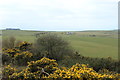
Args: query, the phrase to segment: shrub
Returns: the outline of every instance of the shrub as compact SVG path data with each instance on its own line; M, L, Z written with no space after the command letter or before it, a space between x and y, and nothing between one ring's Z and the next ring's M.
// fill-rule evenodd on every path
M5 66L4 65L4 70L2 72L3 76L3 80L5 80L9 79L9 76L13 74L13 73L17 71L17 70L9 65Z
M78 63L69 68L64 67L60 68L58 68L58 64L54 61L56 60L52 60L44 57L40 60L34 61L29 62L27 68L23 70L20 72L13 72L14 70L14 68L8 67L4 70L5 74L8 74L6 75L10 77L7 77L7 80L49 80L47 79L52 80L72 80L70 79L79 80L119 80L120 78L120 74L106 70L107 69L101 70L98 72L97 72L92 68L89 67L89 65L82 64L78 64Z
M17 65L27 65L27 62L30 61L32 60L30 60L33 55L33 54L28 51L23 51L25 52L17 53L14 55L14 60Z
M13 63L14 60L13 59L15 54L20 52L20 50L14 48L10 49L7 49L3 48L2 51L2 63L5 64Z
M15 47L22 51L26 51L30 50L30 49L32 45L32 43L29 43L25 41L20 43L19 42L18 47Z
M4 49L3 47L3 53L5 53L10 56L13 57L14 57L15 54L20 52L20 50L18 49L13 48L11 49Z
M83 64L75 64L77 65L73 65L71 68L65 69L60 69L56 70L53 74L49 74L51 75L47 77L50 78L52 78L58 80L56 79L64 80L62 79L67 79L72 80L70 79L81 80L99 80L97 79L102 80L104 80L102 79L106 80L110 79L108 80L113 79L119 79L120 74L114 73L116 74L107 74L103 73L103 74L98 73L94 70L93 69L88 67L87 65Z
M2 57L3 61L2 59L3 64L4 64L8 63L6 64L11 63L15 65L26 65L28 61L31 61L31 57L34 55L30 52L29 51L32 44L27 42L21 42L17 47L11 48L3 48L2 51Z
M45 72L50 73L52 73L57 69L58 65L55 61L57 60L53 60L45 57L41 59L40 60L28 62L28 71L32 72L33 73L39 71L43 70L41 69L43 68Z
M18 73L12 73L14 74L9 77L13 79L13 80L20 79L32 80L36 80L46 77L44 75L48 76L49 74L54 72L54 71L58 69L58 67L57 69L58 65L55 61L57 60L53 60L43 57L45 58L43 58L40 60L28 62L28 64L27 68L22 71Z
M120 67L119 69L120 65L120 61L114 60L111 58L96 58L86 57L79 54L75 54L74 56L65 57L64 60L60 61L59 62L59 63L62 67L63 65L67 67L69 67L75 64L76 63L85 64L89 64L90 67L93 67L94 70L98 72L99 70L106 69L110 71L112 71L120 73Z
M4 65L8 64L12 61L12 57L5 53L2 53L2 64Z
M11 36L11 37L4 39L3 39L2 43L2 47L5 48L14 48L15 47L15 43L16 41L15 37Z
M63 56L70 55L71 55L72 51L73 52L70 48L68 42L66 41L61 37L55 34L48 34L41 36L36 40L35 45L35 49L37 49L33 51L37 51L35 52L41 56L43 52L43 56L41 57L47 57L51 59L54 59L58 61L59 60L61 60L65 57Z

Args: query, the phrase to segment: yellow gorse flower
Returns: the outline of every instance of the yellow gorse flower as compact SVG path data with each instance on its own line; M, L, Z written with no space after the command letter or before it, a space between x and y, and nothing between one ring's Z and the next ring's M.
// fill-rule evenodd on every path
M15 79L28 80L32 80L30 79L37 80L45 79L43 80L52 79L50 80L55 79L57 80L58 78L62 80L64 79L75 80L85 80L83 79L90 80L104 80L102 79L106 80L108 79L119 80L120 78L120 74L111 72L107 70L103 70L99 72L97 72L94 70L92 70L94 69L87 66L89 65L82 64L78 64L78 62L75 66L74 64L71 68L61 67L63 68L58 68L58 63L57 65L56 60L46 58L45 56L44 58L40 59L40 60L28 62L28 64L27 68L18 73L16 72L15 72L11 75L9 75L10 80L11 78L17 80ZM42 67L45 71L46 72L50 74L48 75L41 75L41 73ZM8 68L12 70L14 69L9 66L11 65L8 65L7 68L8 70ZM6 73L8 72L6 69Z

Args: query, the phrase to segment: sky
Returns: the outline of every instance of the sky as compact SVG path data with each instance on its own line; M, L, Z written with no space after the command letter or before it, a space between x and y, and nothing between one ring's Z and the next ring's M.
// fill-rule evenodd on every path
M19 28L23 30L32 30L51 31L73 31L92 30L113 30L118 28L118 0L0 0L0 29L11 28Z

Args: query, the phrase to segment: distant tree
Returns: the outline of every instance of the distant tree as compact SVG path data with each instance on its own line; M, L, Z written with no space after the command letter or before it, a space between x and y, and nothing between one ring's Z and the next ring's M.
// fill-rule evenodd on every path
M5 48L14 48L16 39L16 38L12 36L8 38L2 40L2 47Z
M42 56L54 59L59 60L63 59L64 56L69 55L73 52L72 51L69 46L68 42L61 37L55 34L47 34L42 36L41 36L36 40L35 45L35 49L37 50L35 50L37 54L42 55Z
M11 36L9 39L9 44L10 48L14 48L16 39L15 37Z

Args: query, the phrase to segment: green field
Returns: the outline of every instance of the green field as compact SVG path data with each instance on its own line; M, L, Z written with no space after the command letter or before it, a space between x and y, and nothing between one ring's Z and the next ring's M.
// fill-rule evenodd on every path
M103 57L105 58L110 56L111 57L114 59L118 59L118 37L117 30L114 30L110 31L68 31L72 33L73 34L65 34L68 32L52 32L50 33L55 33L60 35L61 36L65 39L69 41L70 45L77 51L79 51L79 53L85 56L96 57ZM17 40L19 40L33 42L36 40L36 36L35 35L36 33L40 33L44 31L34 31L18 30L3 30L2 32L2 36L3 40L8 37L12 36L16 37ZM40 35L45 35L43 34L42 34Z

